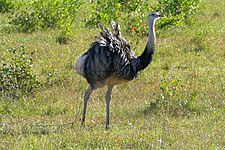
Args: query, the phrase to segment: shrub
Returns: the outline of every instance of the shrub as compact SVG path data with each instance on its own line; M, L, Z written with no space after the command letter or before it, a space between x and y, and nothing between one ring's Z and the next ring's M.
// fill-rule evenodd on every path
M130 32L135 34L135 36L143 37L148 35L147 15L146 17L146 15L150 12L150 8L149 4L142 0L135 0L133 1L124 3L123 6L123 11L126 12L126 17L124 18L125 22L124 21L127 33L128 32Z
M173 117L188 115L193 112L195 112L198 110L197 97L198 96L196 91L191 88L190 85L186 84L184 84L182 80L178 78L171 78L171 77L167 79L165 78L161 80L161 86L160 88L162 93L158 96L157 97L155 102L151 104L149 109L144 111L148 111L154 108L158 108L156 109L159 110L160 113L167 114Z
M86 24L89 26L95 26L99 24L100 23L104 24L108 24L110 21L111 20L117 21L119 15L120 15L119 13L121 5L119 1L120 0L109 0L105 1L101 0L97 0L93 5L93 8L90 16Z
M89 18L89 20L87 20L87 25L94 26L95 26L100 23L105 24L109 24L111 20L122 22L123 22L125 26L125 30L131 32L139 33L142 28L140 27L145 27L146 23L143 25L140 23L136 24L138 19L139 22L146 22L146 18L147 10L148 3L142 0L127 1L125 0L118 0L114 1L110 0L105 1L101 0L97 0L97 2L93 4L93 10Z
M3 59L1 64L0 71L0 95L9 96L9 97L18 98L25 95L29 94L33 92L42 85L35 74L32 72L31 68L33 64L33 60L32 57L34 53L27 53L22 45L20 47L16 49L12 48L7 50L11 56L9 60L8 61Z
M16 12L11 16L11 19L10 23L17 26L19 31L26 32L31 32L37 29L59 28L62 26L65 26L65 22L67 25L71 25L71 22L75 19L74 14L79 10L77 9L81 6L82 2L78 0L46 0L35 0L30 3L28 7L22 7Z
M161 28L167 28L171 26L177 25L181 25L183 23L189 23L190 25L191 20L191 16L196 13L200 0L159 0L157 6L150 6L150 4L143 0L136 0L132 1L122 0L118 0L114 1L110 0L105 1L101 0L97 0L97 1L93 6L93 10L89 19L87 22L87 25L97 25L98 23L109 24L110 20L112 19L119 22L122 26L125 31L134 34L139 37L148 36L148 28L146 18L147 14L152 11L157 11L163 14L165 17L159 21L158 26Z
M167 28L174 25L182 25L180 24L190 22L191 18L196 12L198 9L198 5L200 1L201 0L159 0L158 5L153 8L158 11L164 15L165 16L160 23L160 27L163 28Z
M93 11L92 11L90 16L86 23L86 25L91 26L95 26L100 23L103 24L109 24L111 20L113 20L117 22L121 25L121 30L122 30L131 34L132 35L131 44L132 44L134 48L139 42L141 38L142 37L148 34L148 28L146 19L146 15L149 10L149 5L143 0L135 0L131 1L123 0L115 0L117 1L109 0L105 1L101 0L97 0L97 2L93 4Z
M0 12L6 12L10 11L13 7L13 2L9 0L0 0Z

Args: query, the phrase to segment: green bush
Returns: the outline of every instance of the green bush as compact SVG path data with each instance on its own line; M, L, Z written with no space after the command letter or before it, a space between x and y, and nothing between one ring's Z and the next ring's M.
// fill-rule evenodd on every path
M92 7L93 7L91 14L86 24L89 26L95 26L99 24L99 23L104 24L108 24L110 21L111 20L117 21L120 14L119 12L120 12L121 5L120 0L109 0L105 1L101 0L97 0L93 5Z
M143 0L135 0L131 1L123 0L115 0L117 1L111 0L104 1L102 0L96 0L98 1L93 4L93 10L89 18L86 22L87 27L88 26L96 26L100 23L101 24L109 24L111 20L113 20L117 22L121 25L121 30L126 32L132 35L131 44L135 47L139 42L141 38L142 37L148 35L147 17L146 16L149 12L150 11L150 7L148 3L147 3Z
M82 3L81 1L77 0L35 0L28 4L27 5L26 7L22 7L11 16L11 20L10 23L17 26L19 31L24 32L31 32L37 29L59 28L64 27L65 27L65 23L69 27L75 19L74 15L78 10Z
M23 7L19 7L11 16L10 23L17 27L18 31L23 32L32 32L38 29L58 28L61 32L57 38L56 41L60 43L65 43L69 40L71 30L73 30L75 24L74 20L79 16L76 16L78 9L83 5L91 5L92 9L90 16L86 21L86 26L95 26L100 23L104 24L108 24L112 20L119 22L121 25L121 30L130 33L139 39L144 36L148 36L148 28L146 18L147 14L152 11L158 11L166 16L159 21L157 26L161 28L167 28L171 26L177 25L181 25L183 23L190 23L192 19L193 14L197 11L200 0L159 0L155 6L151 6L151 4L143 0L135 0L131 1L123 0L109 0L105 1L101 0L97 0L93 3L76 0L34 0L36 1L27 2Z
M126 14L124 19L122 19L126 21L124 23L126 28L124 29L128 32L130 32L136 36L142 37L148 35L148 31L147 18L148 13L150 13L151 9L151 8L149 5L149 4L142 0L135 0L131 2L127 2L123 4L123 10Z
M13 7L13 2L9 0L0 0L0 12L9 12Z
M142 22L146 22L146 16L148 9L148 5L149 4L142 0L127 1L125 0L109 0L105 1L101 0L97 0L93 5L93 10L90 16L88 21L87 19L87 25L93 26L94 25L95 26L100 23L105 24L109 24L111 20L112 20L124 23L126 31L133 32L133 31L137 33L140 32L142 26L141 25L139 26L140 23L136 24L138 20L139 21Z
M33 64L33 59L32 57L34 53L27 53L22 45L21 47L20 47L16 49L8 49L7 52L9 52L10 58L9 60L3 59L1 63L0 72L0 95L5 96L13 97L14 98L18 98L25 95L32 93L42 85L35 74L33 73L31 68Z
M182 79L171 77L169 78L165 78L161 80L161 87L160 87L162 92L157 98L155 103L156 107L162 113L164 113L172 116L175 117L186 115L188 115L193 112L195 112L198 110L197 97L198 96L196 91L189 86L191 85L185 84L183 83Z
M114 1L110 0L105 1L101 0L97 0L97 2L93 4L93 10L89 19L87 22L87 25L97 25L98 23L109 24L110 20L118 21L122 26L125 31L134 34L137 36L142 37L148 35L148 28L146 18L147 14L152 11L157 11L164 15L165 17L159 21L158 26L161 28L167 28L171 26L178 25L185 23L191 24L191 21L193 21L193 18L191 18L197 11L200 0L159 0L157 6L152 6L147 2L143 0L125 1L127 0L118 0Z
M191 18L196 12L198 10L198 6L200 2L200 0L159 0L158 5L153 8L161 13L165 16L160 23L160 27L163 28L167 28L171 26L178 25L180 25L185 22L189 24L193 18Z

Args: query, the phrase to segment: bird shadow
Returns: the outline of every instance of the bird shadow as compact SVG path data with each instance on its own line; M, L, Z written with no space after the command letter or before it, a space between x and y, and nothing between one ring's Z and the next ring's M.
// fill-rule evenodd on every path
M138 108L134 111L129 110L123 113L127 114L125 116L128 118L139 118L151 116L153 115L154 116L158 116L159 114L159 106L158 108L159 101L156 100L156 101L151 102L150 104L142 108Z

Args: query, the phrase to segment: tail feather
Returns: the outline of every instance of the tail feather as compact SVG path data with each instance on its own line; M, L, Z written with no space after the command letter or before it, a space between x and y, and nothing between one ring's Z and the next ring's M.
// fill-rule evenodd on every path
M85 60L87 59L88 55L86 54L82 54L84 55L79 56L74 66L74 68L78 74L82 75L83 77L85 73L84 74Z

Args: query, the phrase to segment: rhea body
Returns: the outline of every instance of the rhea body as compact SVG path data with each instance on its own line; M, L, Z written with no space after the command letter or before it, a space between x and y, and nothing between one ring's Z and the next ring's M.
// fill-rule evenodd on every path
M85 122L85 119L87 104L89 98L92 92L96 89L105 86L108 88L105 96L106 102L106 130L109 126L109 120L110 102L112 94L113 87L118 84L131 81L137 76L138 72L144 69L149 65L152 60L155 50L155 46L156 40L154 27L155 21L161 16L158 12L153 12L148 15L149 36L148 39L147 44L142 54L138 57L135 55L127 41L123 38L120 31L120 26L116 23L112 21L111 25L113 32L109 32L107 28L101 27L102 31L99 33L101 34L91 45L87 52L86 52L78 58L75 64L75 68L76 72L85 78L90 85L86 91L84 95L84 104L82 120L82 126Z

